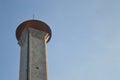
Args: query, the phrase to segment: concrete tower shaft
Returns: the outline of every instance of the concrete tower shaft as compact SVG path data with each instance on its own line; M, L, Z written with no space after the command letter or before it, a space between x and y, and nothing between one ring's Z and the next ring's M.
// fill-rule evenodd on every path
M51 31L48 25L41 21L35 20L29 20L27 21L26 21L21 24L20 24L16 30L16 37L21 48L20 66L19 80L48 80L47 78L48 74L47 67L47 56L46 43L50 40L51 36Z

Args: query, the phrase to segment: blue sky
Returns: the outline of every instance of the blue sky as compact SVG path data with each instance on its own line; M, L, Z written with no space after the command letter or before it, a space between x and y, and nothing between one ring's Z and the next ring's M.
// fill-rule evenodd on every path
M33 14L35 14L35 19L41 20L45 22L49 25L52 30L52 38L50 42L48 44L48 58L49 62L48 66L49 72L49 80L120 80L120 40L120 1L118 0L0 0L0 35L0 70L0 80L18 80L19 78L19 66L20 48L17 42L15 35L15 31L18 25L23 22L23 21L28 20L33 18Z

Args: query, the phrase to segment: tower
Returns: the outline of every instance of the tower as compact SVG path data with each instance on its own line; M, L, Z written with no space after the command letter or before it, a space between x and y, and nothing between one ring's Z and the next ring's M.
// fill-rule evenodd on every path
M46 45L49 41L51 37L51 30L47 24L41 21L37 20L28 20L20 24L16 30L16 37L21 48L20 61L20 67L19 80L48 80L47 78L48 74L47 67L47 54Z

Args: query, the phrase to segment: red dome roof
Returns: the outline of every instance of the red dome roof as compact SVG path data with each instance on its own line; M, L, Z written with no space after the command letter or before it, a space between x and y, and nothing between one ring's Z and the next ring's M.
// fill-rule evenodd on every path
M28 20L20 24L16 30L16 37L18 41L20 37L22 33L22 32L25 28L29 28L29 27L43 31L48 33L50 36L47 42L50 40L51 36L51 30L47 24L41 21L37 20Z

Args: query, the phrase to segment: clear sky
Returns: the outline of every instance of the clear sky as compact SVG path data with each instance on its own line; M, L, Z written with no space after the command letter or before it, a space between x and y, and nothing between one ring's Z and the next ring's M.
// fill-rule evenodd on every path
M19 24L26 20L32 19L33 18L33 14L35 14L35 19L41 20L45 22L51 27L52 31L52 38L50 42L48 44L48 58L49 62L48 66L49 72L49 80L120 80L120 0L0 0L0 80L19 80L19 66L20 48L18 44L16 39L15 34L16 29Z

